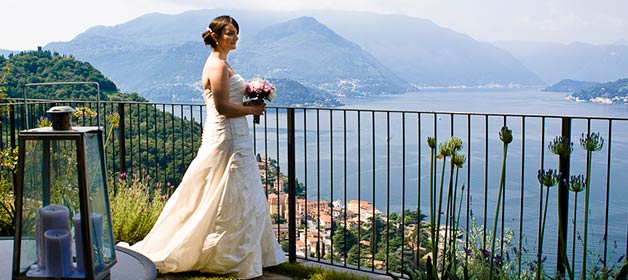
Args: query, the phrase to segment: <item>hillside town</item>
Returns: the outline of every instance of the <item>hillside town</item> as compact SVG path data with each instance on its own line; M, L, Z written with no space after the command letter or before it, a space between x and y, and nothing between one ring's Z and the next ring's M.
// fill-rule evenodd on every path
M347 252L354 247L349 244L343 248L346 252L338 252L338 246L334 242L334 224L336 224L335 232L339 228L345 228L350 232L368 232L360 237L359 246L362 250L359 256L363 263L379 268L384 267L384 261L373 257L370 234L373 218L376 217L378 224L386 224L386 216L371 203L363 200L347 200L345 204L342 200L331 201L323 200L308 200L302 195L297 194L296 213L297 238L296 247L297 256L305 257L322 258L344 261L347 256ZM275 233L283 244L287 243L288 233L289 202L286 184L287 176L281 173L273 172L276 168L276 162L272 159L267 161L266 157L257 155L258 163L264 187L267 193L267 199ZM406 245L413 248L408 249L409 253L413 251L414 245L413 238L406 237ZM416 223L405 226L406 234L414 232ZM395 228L399 228L399 223L392 221ZM347 262L356 264L351 260ZM332 257L329 252L334 252Z

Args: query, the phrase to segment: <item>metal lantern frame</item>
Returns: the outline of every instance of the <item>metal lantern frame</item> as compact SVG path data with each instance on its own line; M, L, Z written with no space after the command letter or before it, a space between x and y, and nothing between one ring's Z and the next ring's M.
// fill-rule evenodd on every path
M97 268L94 259L94 249L92 245L95 236L92 232L94 221L90 218L90 199L88 179L87 161L88 155L87 143L94 143L93 137L96 137L97 147L99 151L100 176L91 178L97 180L102 180L101 185L105 195L104 204L108 226L111 225L110 203L107 196L108 192L106 178L106 164L102 129L98 117L98 126L81 127L81 126L74 127L70 130L55 130L51 127L29 129L19 132L18 169L15 185L15 234L13 256L12 279L90 279L97 280L110 278L110 270L117 262L115 248L111 253L111 257L107 262L102 260ZM29 276L20 271L22 249L24 193L24 175L26 164L26 149L27 141L37 141L42 143L41 181L42 187L37 193L41 191L42 207L51 204L51 153L50 144L58 140L74 143L75 155L77 162L76 168L78 181L78 195L79 203L81 240L75 240L82 243L82 255L84 262L84 278L80 276L65 277ZM100 103L100 94L98 82L59 82L57 83L48 83L28 84L24 85L24 103L27 104L26 93L26 86L72 84L95 84L98 88L98 110ZM26 109L25 118L28 127L28 109Z

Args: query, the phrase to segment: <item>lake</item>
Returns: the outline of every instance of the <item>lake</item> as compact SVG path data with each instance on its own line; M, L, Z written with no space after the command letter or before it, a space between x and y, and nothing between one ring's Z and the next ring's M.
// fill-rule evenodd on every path
M600 242L604 239L605 220L608 216L608 256L618 256L626 251L626 229L628 197L625 190L628 176L623 167L628 163L628 120L613 121L611 135L606 120L585 120L577 117L628 118L628 105L615 104L581 103L568 100L565 93L541 92L537 89L444 89L440 90L425 90L405 94L341 99L344 104L339 111L297 109L296 117L297 180L306 184L308 200L341 200L360 199L373 202L383 213L399 212L403 209L418 209L427 214L429 209L430 154L425 141L428 136L436 136L439 143L453 135L462 138L467 161L459 175L458 184L466 184L462 199L471 201L469 212L478 224L492 224L500 175L503 148L497 133L504 123L513 131L514 141L509 145L505 189L505 226L518 232L519 220L523 222L525 246L536 247L543 194L536 178L538 169L557 168L557 157L547 149L548 143L560 134L560 119L535 116L572 116L572 141L574 145L570 169L572 174L585 174L586 154L579 146L580 135L588 131L597 132L606 140L601 151L594 153L593 160L589 221L589 248L602 255ZM282 170L286 170L287 152L286 148L285 111L267 112L266 133L263 120L255 129L256 150L278 160ZM549 190L544 254L550 256L555 254L552 244L556 243L556 187ZM582 235L584 193L580 193L578 199L577 234ZM416 111L421 112L446 112L435 116L431 114L373 112L356 110ZM573 205L569 207L570 220L568 240L571 240ZM440 183L442 163L436 162L438 184ZM447 112L466 113L481 113L477 115L452 115ZM611 137L612 155L608 158L609 137ZM480 114L507 114L513 116L486 116ZM537 115L523 118L517 115ZM575 199L570 193L570 204Z

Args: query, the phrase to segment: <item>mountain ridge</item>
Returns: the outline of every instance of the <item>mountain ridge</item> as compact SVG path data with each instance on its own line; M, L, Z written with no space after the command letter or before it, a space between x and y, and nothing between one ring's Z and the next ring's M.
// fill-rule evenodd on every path
M154 93L170 91L165 89L172 86L182 91L177 95L181 98L176 101L197 101L201 90L198 85L198 78L209 49L198 40L185 42L180 44L146 46L140 41L127 42L122 38L107 39L114 37L109 32L98 32L98 34L81 34L68 43L52 43L46 47L64 53L73 53L78 57L93 63L119 83L122 88L139 92L151 99L160 98ZM308 69L321 69L321 65L315 64L308 68L292 67L294 73L300 73L300 76L280 75L269 75L269 78L289 79L320 90L339 92L347 90L349 94L366 94L365 91L382 93L403 92L416 89L385 69L379 72L387 72L379 76L391 77L391 81L371 77L371 81L355 86L350 83L343 87L335 87L341 82L333 80L329 73L321 85L321 79L311 79L313 72ZM258 46L264 40L264 36L248 35L252 38L248 45L244 39L238 45L239 50L230 56L230 60L243 75L249 77L267 75L266 71L254 71L250 69L280 63L295 63L294 56L292 61L270 55ZM376 60L360 50L359 46L343 39L327 28L320 25L316 30L321 35L318 42L311 43L329 42L340 43L354 49L345 53L353 57L356 52L360 58L354 61ZM242 57L246 57L247 65L238 62L238 54ZM380 68L386 67L377 62L369 62L365 64L375 65ZM256 64L251 62L256 57L263 59ZM303 20L318 24L313 18ZM330 55L337 50L323 52ZM356 66L350 73L360 70ZM301 34L293 30L287 33ZM249 58L241 54L250 53ZM319 51L309 48L310 52ZM164 96L166 101L172 98ZM99 46L90 47L94 43ZM312 57L311 53L305 57ZM362 78L356 80L368 80ZM128 24L139 24L136 22Z
M262 41L260 33L270 26L305 16L312 17L345 40L360 47L358 52L368 54L386 69L391 75L379 75L391 78L388 84L401 84L397 78L414 87L433 86L506 86L547 85L547 74L522 62L519 55L499 45L478 41L466 35L438 25L429 20L405 16L360 12L310 10L306 11L256 11L233 9L208 9L187 11L176 15L148 14L112 27L94 27L69 42L50 43L46 48L74 54L79 58L91 62L119 83L120 88L144 92L147 86L160 86L173 83L181 83L192 89L200 74L196 73L209 50L202 45L200 36L211 17L222 14L229 14L235 17L242 27L239 48L231 57L240 57L238 72L267 66L270 62L255 58L247 59L266 63L261 65L247 64L243 57L248 44L249 52L264 56L264 51L252 50L255 44L247 41ZM356 88L364 94L392 93L390 89L382 90L372 84L382 84L375 81L369 84L353 86L353 79L340 79L344 87L340 87L329 81L319 85L314 79L304 80L311 68L301 69L292 67L293 77L283 76L277 77L296 80L305 85L342 94ZM171 50L193 49L200 62L176 62L169 66L159 62ZM156 69L164 80L142 77L137 73L160 65L161 69ZM569 67L562 67L554 74L561 79L571 78ZM189 67L189 74L176 76L170 68ZM247 72L254 76L270 73L268 68L258 72L251 71ZM597 71L602 79L605 73L597 67ZM329 49L319 49L321 53L334 52ZM198 93L189 90L186 94L191 96ZM337 64L330 64L332 68L343 68ZM315 59L319 56L310 54L307 58ZM101 44L90 44L90 39ZM544 56L538 56L537 60L542 61ZM579 74L586 75L587 71L583 70ZM257 48L264 48L264 45L258 44ZM369 80L362 76L361 81Z
M588 88L578 90L570 95L569 98L578 101L584 101L601 103L612 104L612 103L619 104L628 104L628 78L623 79L619 79L611 82L599 83Z
M360 46L343 38L327 27L311 17L298 17L298 18L275 24L263 29L249 40L241 43L240 50L233 55L233 64L236 69L243 69L244 74L296 80L306 85L334 93L338 95L400 93L416 89L395 75L382 64L369 54L363 51ZM259 49L258 45L265 46ZM323 53L319 50L328 50Z
M582 90L590 88L598 83L594 82L580 81L569 79L565 79L551 86L542 89L542 91L557 92L568 92L573 93Z
M532 71L536 73L548 84L554 84L564 79L570 79L583 81L602 82L612 81L623 78L628 77L628 45L619 43L603 45L595 45L576 41L568 44L540 42L502 41L495 44L511 53Z

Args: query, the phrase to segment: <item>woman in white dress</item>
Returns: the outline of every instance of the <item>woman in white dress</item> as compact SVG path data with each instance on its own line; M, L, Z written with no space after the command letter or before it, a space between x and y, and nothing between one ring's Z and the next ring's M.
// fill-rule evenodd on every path
M202 73L203 95L207 108L207 117L203 132L202 142L197 155L188 168L179 186L168 201L156 223L146 238L130 247L151 259L156 265L160 273L196 271L224 274L234 274L241 279L249 279L261 276L263 267L278 265L285 261L285 256L273 232L265 194L263 190L245 115L262 115L265 109L265 104L245 104L242 100L245 89L245 80L231 68L227 61L228 52L236 49L239 31L238 23L229 16L221 16L212 20L206 32L202 34L205 44L214 48L207 59Z

